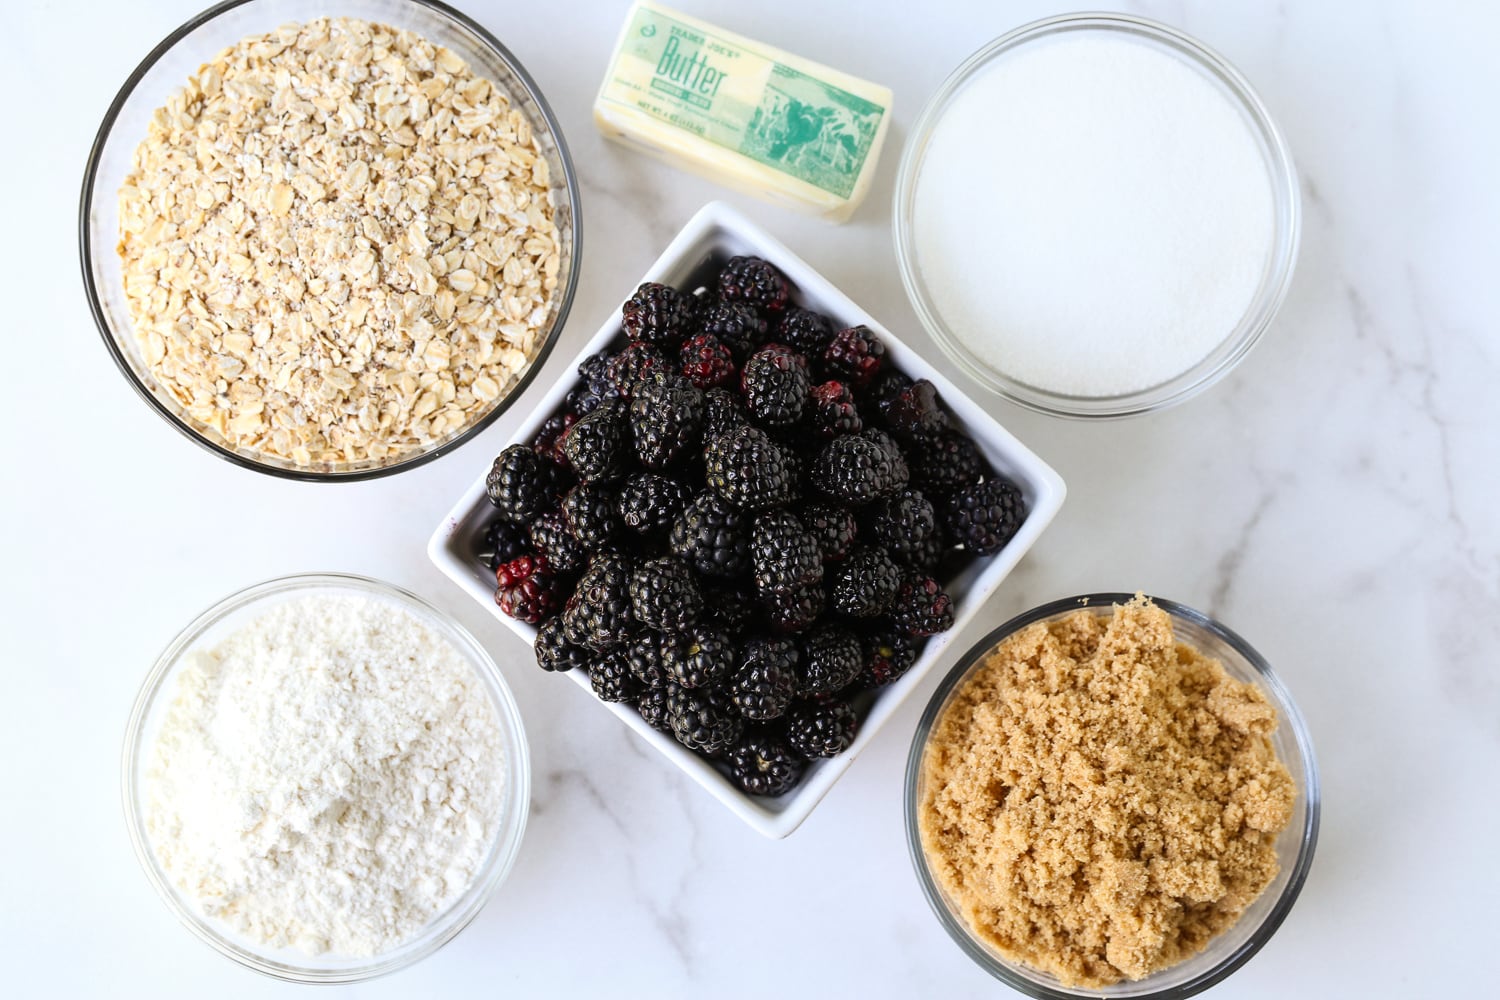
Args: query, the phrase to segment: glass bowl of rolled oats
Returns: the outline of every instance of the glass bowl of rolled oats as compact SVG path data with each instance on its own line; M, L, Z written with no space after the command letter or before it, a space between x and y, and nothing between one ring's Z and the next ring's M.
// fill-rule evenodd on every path
M178 430L235 464L295 480L356 480L389 474L449 452L497 418L540 370L569 313L581 254L576 177L557 121L526 70L486 28L442 4L425 0L343 0L289 4L282 0L229 0L180 26L142 61L111 104L89 155L80 205L81 257L86 294L108 350L139 394Z

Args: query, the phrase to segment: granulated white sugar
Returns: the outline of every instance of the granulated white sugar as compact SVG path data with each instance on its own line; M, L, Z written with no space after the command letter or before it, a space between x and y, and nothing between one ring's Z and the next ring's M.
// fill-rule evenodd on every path
M147 765L145 818L148 838L169 879L205 913L264 945L357 958L382 953L412 938L465 891L480 868L499 819L503 776L498 716L491 697L461 652L447 639L404 607L355 594L294 597L272 608L185 664Z
M1272 248L1274 204L1270 176L1251 125L1225 91L1186 61L1147 42L1095 34L1067 34L1018 47L1000 57L963 86L935 127L915 189L914 238L923 276L945 324L984 364L1033 387L1067 395L1101 397L1138 391L1166 381L1196 365L1233 332L1257 290Z

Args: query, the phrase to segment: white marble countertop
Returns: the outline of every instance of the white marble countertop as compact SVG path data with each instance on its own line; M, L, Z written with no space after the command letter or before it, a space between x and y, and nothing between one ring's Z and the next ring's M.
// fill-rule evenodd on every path
M468 930L428 961L348 995L915 997L1009 995L958 952L928 911L910 869L901 821L902 768L917 714L951 654L801 829L784 843L763 840L651 753L572 685L533 669L525 646L439 575L422 551L428 533L516 426L525 403L456 454L392 479L330 488L250 475L191 445L138 401L106 357L83 301L76 263L76 196L86 150L110 97L142 54L199 7L197 0L13 5L2 73L9 102L5 190L6 487L0 505L5 672L0 943L7 996L291 995L295 990L234 966L188 935L154 896L132 857L119 806L119 743L136 686L167 639L208 603L257 579L316 568L364 572L410 588L450 610L502 659L530 731L535 771L532 822L511 880ZM1259 646L1297 697L1317 744L1325 800L1318 856L1299 902L1273 941L1213 996L1450 996L1484 990L1500 900L1494 852L1500 821L1500 369L1498 134L1487 101L1500 91L1500 12L1491 4L1167 2L1125 4L1196 34L1240 66L1282 123L1302 172L1306 224L1296 282L1275 326L1234 375L1195 401L1147 419L1088 425L1045 418L993 400L993 412L1067 479L1069 502L966 638L1042 601L1084 591L1141 588L1212 612ZM1060 9L1047 3L861 4L857 16L822 3L681 0L707 18L894 87L897 118L872 196L849 225L838 228L740 197L600 140L588 114L624 5L599 2L575 13L491 0L460 4L505 40L536 76L561 120L581 177L586 246L582 286L563 340L540 379L549 383L691 213L713 197L739 204L918 349L931 348L901 291L888 232L897 154L923 101L962 58L997 33Z

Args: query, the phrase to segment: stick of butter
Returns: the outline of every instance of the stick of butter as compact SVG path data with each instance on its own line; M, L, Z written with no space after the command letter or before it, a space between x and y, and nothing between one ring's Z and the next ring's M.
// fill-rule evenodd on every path
M647 0L633 4L593 108L596 125L606 136L640 148L664 160L751 194L843 221L853 213L869 189L890 118L891 90L728 32Z

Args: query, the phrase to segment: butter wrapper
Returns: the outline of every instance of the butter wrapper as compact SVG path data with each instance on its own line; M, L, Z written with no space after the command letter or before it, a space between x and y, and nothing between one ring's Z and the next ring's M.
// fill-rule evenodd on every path
M822 215L838 222L847 220L868 192L890 121L891 90L729 32L647 0L632 5L593 109L596 126L608 137L646 151L670 163L764 199Z

